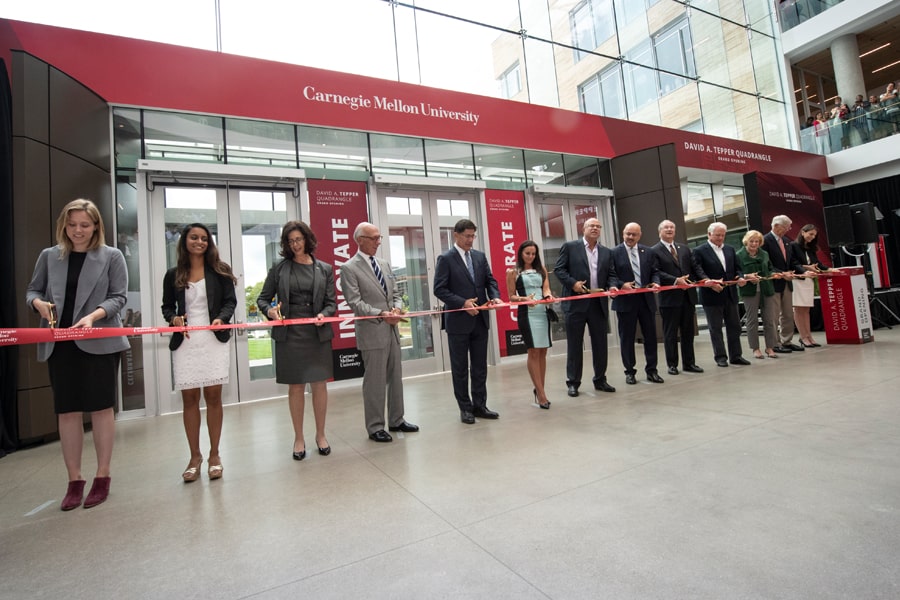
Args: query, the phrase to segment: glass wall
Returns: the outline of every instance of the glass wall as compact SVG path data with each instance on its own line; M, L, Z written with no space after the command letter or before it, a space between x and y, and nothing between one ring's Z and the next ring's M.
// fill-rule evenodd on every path
M784 99L789 96L775 37L776 11L814 15L837 0L489 0L344 0L340 2L269 0L262 11L258 5L237 0L221 0L217 3L192 3L188 9L166 10L167 0L153 12L179 15L163 20L108 0L95 0L93 12L115 14L122 17L106 24L86 16L77 19L42 8L42 3L19 3L6 12L10 18L81 28L477 94L498 97L788 147L794 144L794 119ZM156 152L192 160L221 162L226 152L242 153L240 148L253 142L254 132L234 129L227 147L217 130L194 136L196 146L174 146L165 135L174 122L159 124ZM181 125L196 129L217 127L213 120L190 123L181 118ZM282 149L277 143L264 159L280 165ZM332 23L341 23L336 36ZM266 138L279 139L272 131ZM329 162L325 170L338 166Z

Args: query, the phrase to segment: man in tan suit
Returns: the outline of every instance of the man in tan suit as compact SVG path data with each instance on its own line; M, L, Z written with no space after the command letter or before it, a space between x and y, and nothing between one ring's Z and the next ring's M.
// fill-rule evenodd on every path
M366 428L370 439L377 442L391 442L393 437L384 429L385 394L387 390L388 422L390 431L417 432L419 427L404 420L404 409L400 343L398 327L401 317L402 300L395 278L388 262L375 256L382 239L379 229L371 223L363 222L356 227L353 237L360 249L341 269L342 289L348 304L356 316L379 317L357 320L355 324L357 347L361 352L364 364L363 393Z

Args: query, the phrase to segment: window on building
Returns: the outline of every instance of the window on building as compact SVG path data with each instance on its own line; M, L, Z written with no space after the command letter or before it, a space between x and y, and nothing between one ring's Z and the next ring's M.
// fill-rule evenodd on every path
M653 65L653 55L651 42L647 41L627 54L627 58L629 62L625 63L623 70L624 74L626 100L630 109L637 110L657 99L659 95L658 91L657 70L643 65Z
M659 81L660 95L665 95L681 87L687 83L688 79L672 74L676 73L692 78L696 76L696 71L693 54L693 45L691 39L689 24L686 19L656 35L653 39L654 52L657 66L661 70L659 74Z
M570 12L570 26L572 35L573 45L580 49L575 51L574 59L576 63L583 58L585 54L579 50L592 51L615 34L615 22L612 0L585 0Z
M507 99L511 99L522 90L520 70L519 64L517 61L512 67L502 74L499 80L501 97Z
M613 65L579 86L580 107L583 112L604 116L623 119L627 118L622 81L622 71L618 64Z

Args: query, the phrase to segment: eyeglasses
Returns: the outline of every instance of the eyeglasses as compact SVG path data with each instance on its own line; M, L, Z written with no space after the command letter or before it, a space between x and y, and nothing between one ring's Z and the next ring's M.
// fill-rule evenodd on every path
M360 235L359 238L369 239L375 241L382 241L384 236L383 235L373 236L366 236Z
M288 239L288 244L291 246L296 246L301 244L304 242L304 238L300 237L296 238L294 238Z

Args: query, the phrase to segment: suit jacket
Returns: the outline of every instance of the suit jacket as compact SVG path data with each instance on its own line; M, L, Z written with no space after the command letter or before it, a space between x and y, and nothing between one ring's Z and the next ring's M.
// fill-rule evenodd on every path
M210 322L216 319L221 319L223 323L229 323L234 313L237 303L234 283L228 277L218 274L208 265L204 265L204 278L205 282L209 317ZM186 314L185 289L175 289L176 267L167 271L164 277L163 284L162 314L167 323L171 323L172 319L177 316ZM174 351L182 344L184 337L183 333L178 332L173 334L169 344L169 349ZM216 330L212 332L220 342L228 342L231 336L231 330Z
M500 298L499 288L484 253L476 250L470 250L475 276L473 281L462 258L454 245L450 249L439 256L436 263L433 292L436 297L443 302L447 309L461 309L467 299L476 298L477 304L482 305L491 299ZM481 318L487 328L490 323L489 312L484 310L474 317L463 311L446 313L443 318L442 326L449 334L466 334L472 331L476 319Z
M383 275L387 289L386 293L378 281L369 261L364 255L357 253L341 267L342 290L349 306L357 316L375 316L395 308L402 308L402 297L389 263L377 257L375 259ZM393 337L399 341L399 331L397 327L389 325L381 319L366 319L355 321L356 345L359 350L372 350L385 348L389 346Z
M656 313L656 301L653 293L642 293L640 294L628 294L615 297L612 302L612 310L619 312L630 312L639 310L644 304L652 313ZM621 289L625 282L634 282L636 279L627 248L623 242L611 250L617 279L616 287ZM641 283L644 288L651 283L660 284L660 277L655 253L648 247L641 244L637 245L641 274Z
M725 269L722 265L712 246L707 242L694 249L692 255L695 272L700 279L720 279L726 281L730 281L743 276L739 261L737 260L735 249L726 244L722 245L725 258ZM700 289L700 303L705 306L725 305L727 298L737 305L738 299L736 285L728 285L720 292L704 287Z
M775 235L770 231L763 236L763 248L768 254L773 266L775 272L789 272L802 273L803 270L792 256L790 250L791 243L788 239L783 237L783 241L787 256L785 257L782 253ZM782 293L787 285L788 290L792 290L793 287L791 282L780 279L772 280L774 287L776 293Z
M93 322L93 327L122 327L120 312L127 302L128 277L124 255L117 249L105 245L88 252L79 276L73 316L73 324L98 308L104 308L106 316ZM37 260L32 278L26 290L26 304L34 311L33 300L38 299L55 303L58 317L63 314L70 253L60 260L60 246L43 249ZM76 346L85 352L92 354L107 354L130 349L130 344L125 336L107 338L75 340ZM39 361L44 362L51 356L54 346L53 341L37 344L37 356ZM49 323L42 319L40 327L49 327Z
M788 255L792 262L797 265L799 274L805 272L803 265L815 264L821 271L829 268L819 260L817 254L813 252L808 252L799 245L797 241L792 241L787 247Z
M590 285L590 268L582 237L576 240L564 243L561 247L554 271L563 286L563 297L577 295L572 288L577 281L587 281ZM598 285L607 290L618 285L618 280L610 249L598 243L597 272ZM587 313L591 302L581 301L562 301L562 308L564 312ZM606 298L599 298L604 318L608 318L608 303Z
M678 259L674 258L664 243L661 241L650 248L657 257L657 263L661 285L666 286L674 285L677 278L686 275L691 279L699 279L695 276L692 261L692 253L689 247L683 244L674 242ZM671 290L657 293L657 300L660 307L678 307L685 303L696 305L698 301L698 297L695 287L685 290Z
M289 314L290 296L290 271L292 259L283 259L270 269L260 294L257 299L257 305L262 314L267 316L273 300L282 303L282 317L287 318L299 318L295 315ZM332 265L314 259L313 302L313 312L328 317L333 316L336 312L336 295ZM330 341L333 337L333 328L329 325L316 326L317 333L320 342ZM282 341L286 340L287 331L285 327L272 327L272 339L276 341Z

